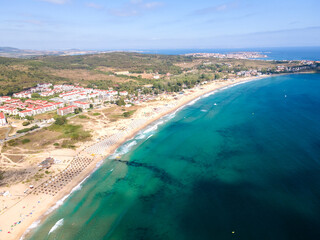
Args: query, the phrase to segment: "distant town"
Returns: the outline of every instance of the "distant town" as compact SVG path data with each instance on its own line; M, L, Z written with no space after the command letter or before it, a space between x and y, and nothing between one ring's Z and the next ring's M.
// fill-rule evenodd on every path
M191 56L201 58L224 58L243 59L252 59L263 58L267 58L268 56L262 53L258 52L235 52L233 53L224 53L226 54L218 53L196 53L184 54L187 56Z

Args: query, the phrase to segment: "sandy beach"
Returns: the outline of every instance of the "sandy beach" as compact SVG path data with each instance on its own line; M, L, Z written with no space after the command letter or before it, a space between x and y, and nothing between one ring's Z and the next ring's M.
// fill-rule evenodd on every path
M124 119L114 122L108 122L106 128L99 130L99 137L92 141L86 143L76 150L68 153L68 157L73 159L64 166L61 166L61 171L53 177L40 183L26 195L16 196L14 202L10 197L1 197L0 199L3 209L0 213L0 239L20 239L31 225L39 224L53 209L59 206L76 186L80 184L97 166L97 164L115 151L120 146L129 139L133 137L140 131L155 121L166 115L175 111L190 102L208 93L225 87L266 77L270 77L270 75L253 77L222 81L216 81L190 89L184 91L184 94L166 95L161 95L158 100L150 102L143 103L136 113L129 119ZM17 192L22 192L27 187L21 183L19 186L14 186L1 189L0 190L9 191L13 194L16 191L12 189L14 187ZM58 150L62 152L68 150Z

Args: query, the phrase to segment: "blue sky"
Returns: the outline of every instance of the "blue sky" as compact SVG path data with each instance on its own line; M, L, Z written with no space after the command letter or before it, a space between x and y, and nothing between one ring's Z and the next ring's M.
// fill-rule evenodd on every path
M259 47L308 46L320 46L320 0L229 0L199 0L195 1L179 0L42 0L0 0L0 46L9 46L27 49L68 49L73 48L88 49L156 49L191 48L236 48Z

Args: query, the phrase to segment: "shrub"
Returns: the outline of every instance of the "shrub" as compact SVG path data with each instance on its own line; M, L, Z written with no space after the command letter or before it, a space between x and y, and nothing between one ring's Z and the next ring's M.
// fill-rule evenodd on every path
M15 141L17 140L11 139L13 140L8 141L8 145L11 146L15 146L19 144Z
M94 116L98 116L102 114L99 113L93 113Z
M40 98L41 97L39 93L34 93L30 96L33 98Z
M25 128L17 131L17 133L25 133L36 129L40 127L37 125L36 125L30 128Z
M55 119L55 124L58 125L62 126L63 125L67 123L67 118L64 116L60 116Z
M123 116L127 118L131 116L132 116L135 111L126 111L128 112L124 112L123 115Z
M119 106L124 106L125 104L125 102L123 98L120 98L120 99L116 101L116 104Z
M23 126L27 126L30 125L30 122L23 122L22 124Z
M62 142L62 147L65 148L69 148L74 149L75 148L75 144L74 146L73 141L65 140Z
M53 145L57 147L58 145L59 147L59 143L54 143Z
M88 119L88 117L84 115L79 115L78 117L81 119Z
M33 121L34 119L34 117L30 116L26 116L25 118L30 121Z
M74 111L75 114L78 114L82 112L82 109L80 108L76 108Z
M30 139L23 139L21 142L23 143L21 144L25 144L30 142Z

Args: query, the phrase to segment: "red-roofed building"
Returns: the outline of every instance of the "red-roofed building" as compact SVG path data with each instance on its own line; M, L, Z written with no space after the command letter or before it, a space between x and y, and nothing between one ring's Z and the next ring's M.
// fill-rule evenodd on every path
M55 105L56 108L60 107L60 108L64 107L64 103L62 102L57 102L52 104Z
M3 96L1 97L0 98L0 102L4 102L11 99L11 97L7 96Z
M3 112L0 112L0 126L4 126L7 125L6 117L5 116Z
M57 114L61 116L63 116L74 112L74 110L78 107L74 105L72 105L70 106L64 107L57 110Z

